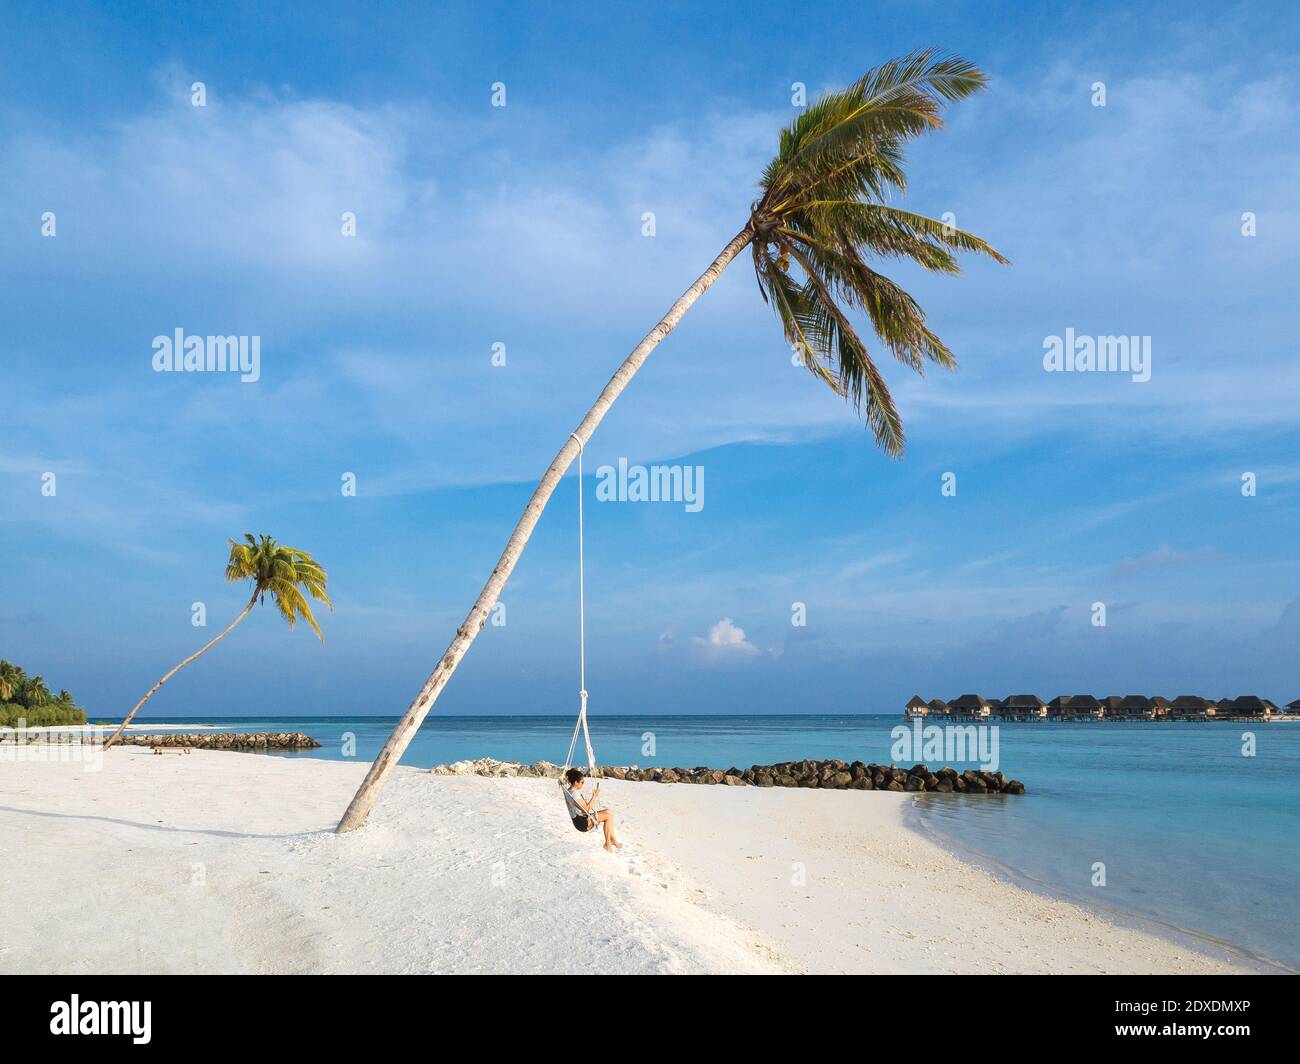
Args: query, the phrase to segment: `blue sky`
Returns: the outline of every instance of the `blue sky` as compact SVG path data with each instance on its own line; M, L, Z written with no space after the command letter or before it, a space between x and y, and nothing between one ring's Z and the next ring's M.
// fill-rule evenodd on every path
M261 5L7 5L0 37L0 267L5 294L0 479L0 654L74 692L96 717L117 715L242 605L242 591L221 581L227 538L251 529L312 551L328 566L337 611L323 617L324 645L263 609L150 703L154 717L257 713L399 713L417 690L480 588L534 482L623 356L741 226L798 80L814 95L918 45L960 50L988 70L992 85L910 153L908 205L986 236L1014 265L971 261L955 280L888 268L920 301L962 366L921 380L885 366L910 431L906 458L886 460L846 406L796 367L742 258L654 355L589 445L587 470L619 460L704 467L706 505L588 502L590 683L594 712L894 712L910 694L1143 693L1299 697L1300 569L1294 550L1300 483L1295 247L1300 234L1300 15L1292 5L787 4L601 5L601 11L481 4L262 10ZM438 705L441 712L569 712L576 687L576 487L562 484L505 595L507 625L485 630ZM261 380L152 372L152 339L175 330L261 337ZM1152 378L1044 372L1043 341L1065 333L1151 336ZM209 629L190 626L194 601L207 604ZM357 236L340 236L343 211L356 212ZM340 494L342 473L356 473L357 497ZM192 82L205 82L207 106L191 106ZM506 83L507 107L490 106L495 81ZM57 496L41 495L43 473L57 474Z

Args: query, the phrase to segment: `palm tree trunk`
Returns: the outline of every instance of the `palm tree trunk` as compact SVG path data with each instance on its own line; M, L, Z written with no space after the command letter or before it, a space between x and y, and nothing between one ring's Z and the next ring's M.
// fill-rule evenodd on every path
M249 613L258 600L256 591L247 605L233 621L220 633L196 652L179 663L158 681L135 706L113 734L102 746L106 751L119 737L140 709L164 684L183 668L204 654L234 629Z
M553 491L576 456L581 446L585 446L610 408L652 352L741 250L753 240L752 224L747 224L728 244L690 288L681 295L657 325L642 340L613 375L576 430L554 458L534 492L482 592L441 659L385 743L335 830L342 833L361 827L376 801L382 788L439 695L484 624L517 563Z

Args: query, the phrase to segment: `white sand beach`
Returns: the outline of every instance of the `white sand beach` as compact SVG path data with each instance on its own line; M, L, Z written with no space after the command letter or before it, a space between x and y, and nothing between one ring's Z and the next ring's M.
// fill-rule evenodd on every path
M176 723L146 721L142 723L134 723L126 725L125 732L204 731L217 729L217 725L190 722ZM26 726L24 730L28 733L36 734L45 733L75 735L103 735L106 726L102 724L88 724L69 725Z
M0 926L0 973L232 972L586 972L625 973L941 972L1220 973L1267 969L1243 958L1215 956L1034 893L964 863L903 826L904 794L691 786L603 781L603 796L621 818L626 850L613 856L569 826L556 784L550 780L436 776L401 768L364 829L341 837L331 831L367 766L217 751L160 756L135 747L110 750L99 772L80 764L0 760L0 842L7 897L31 900Z

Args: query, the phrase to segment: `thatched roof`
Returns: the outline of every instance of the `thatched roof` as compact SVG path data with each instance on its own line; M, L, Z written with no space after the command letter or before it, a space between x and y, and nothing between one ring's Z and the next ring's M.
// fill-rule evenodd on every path
M1258 696L1252 695L1243 695L1229 702L1225 702L1220 708L1231 713L1258 715L1264 714L1268 709L1266 702Z
M949 706L947 702L937 698L931 700L928 704L931 713L943 713L948 712Z
M1216 704L1199 696L1181 695L1173 700L1170 708L1176 712L1203 712L1208 708L1214 707Z
M1033 711L1041 709L1045 704L1042 699L1035 695L1022 694L1007 696L1003 701L1003 708L1007 710L1028 710Z
M1141 695L1128 695L1119 700L1118 707L1122 712L1148 712L1155 708L1155 700Z
M974 711L988 708L988 702L980 696L973 694L964 694L949 703L951 709L958 712Z
M1073 696L1058 696L1047 704L1049 716L1063 716L1078 713L1092 713L1099 709L1103 708L1103 703L1093 696L1089 695L1077 695Z
M915 695L905 704L907 709L927 708L927 704L919 695Z

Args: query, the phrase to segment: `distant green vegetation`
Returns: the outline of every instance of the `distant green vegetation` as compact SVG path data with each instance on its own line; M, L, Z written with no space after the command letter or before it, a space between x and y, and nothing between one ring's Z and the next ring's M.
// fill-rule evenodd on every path
M76 704L70 692L63 690L56 695L51 692L44 678L38 675L29 677L23 669L7 661L0 660L0 726L16 727L21 719L28 726L72 725L85 723L87 719L85 710Z

